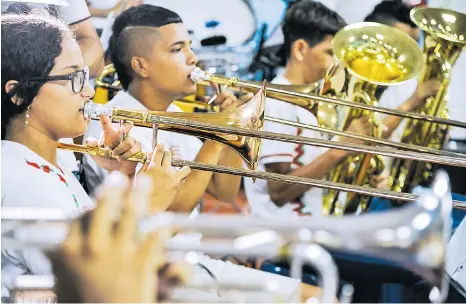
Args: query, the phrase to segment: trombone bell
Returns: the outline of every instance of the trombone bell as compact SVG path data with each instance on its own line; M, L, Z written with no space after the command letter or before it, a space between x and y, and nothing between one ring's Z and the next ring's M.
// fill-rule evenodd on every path
M257 168L261 144L261 138L206 131L195 127L190 126L189 121L196 122L210 123L219 126L228 126L259 131L263 130L265 101L265 81L261 89L246 103L235 109L223 112L215 113L194 113L151 111L140 111L125 109L108 109L90 102L86 103L84 110L84 115L86 119L99 119L100 115L105 115L111 118L113 122L126 121L132 121L136 126L149 127L155 126L158 129L175 132L215 141L226 145L238 153L246 163L249 169L254 170ZM151 119L155 117L176 118L184 121L183 126L172 126L168 124L160 123L154 124Z

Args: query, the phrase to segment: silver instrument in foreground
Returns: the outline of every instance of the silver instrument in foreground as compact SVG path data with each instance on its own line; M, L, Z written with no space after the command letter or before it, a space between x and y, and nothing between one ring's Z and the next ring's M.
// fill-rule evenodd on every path
M330 255L324 248L362 257L373 257L407 269L417 274L433 286L430 296L431 302L442 302L448 294L448 281L445 271L446 244L451 232L451 218L452 204L448 176L443 172L438 172L429 191L420 196L417 202L386 213L370 213L357 216L348 215L336 218L305 218L293 221L285 220L272 221L264 219L232 215L201 215L195 218L167 213L161 213L145 219L140 224L140 229L143 234L164 227L175 226L179 232L199 232L203 234L203 240L197 245L175 242L167 243L167 249L171 252L184 252L187 260L192 262L193 252L201 252L211 255L263 256L281 258L291 258L291 276L301 279L303 263L308 263L317 269L323 291L320 302L332 302L335 297L339 281L337 269ZM66 236L70 216L59 211L16 208L2 208L2 247L19 249L34 248L50 249L59 246ZM216 282L214 288L222 288L223 282ZM263 296L270 295L271 290L263 287L266 292ZM234 285L239 286L236 282L227 282L230 286ZM216 239L209 241L208 236Z

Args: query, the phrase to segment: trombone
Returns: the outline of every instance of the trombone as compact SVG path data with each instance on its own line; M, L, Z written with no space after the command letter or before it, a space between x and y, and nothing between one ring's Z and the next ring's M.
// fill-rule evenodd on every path
M375 106L359 103L355 103L341 99L321 96L308 93L304 93L285 90L286 86L280 85L268 84L266 91L268 97L284 101L309 109L317 102L328 103L333 105L342 106L358 109L371 111L400 117L414 119L442 124L454 127L466 128L466 122L421 114L412 112L407 113L399 110ZM196 83L207 85L210 83L227 86L233 89L240 89L245 92L255 93L259 91L261 87L259 83L248 81L243 81L236 78L229 78L217 75L210 74L204 71L199 68L195 68L191 74L191 79Z
M264 114L265 83L251 100L237 109L219 113L185 113L144 111L121 109L108 109L88 101L84 108L84 115L86 119L98 119L102 114L110 117L113 122L131 121L137 126L153 128L154 134L154 143L156 143L157 133L159 129L191 135L220 142L232 148L244 159L250 170L176 160L171 163L175 166L188 166L195 169L269 180L287 183L295 183L327 189L336 189L360 194L404 201L415 201L417 196L406 193L400 193L378 189L299 177L253 171L257 168L260 146L260 138L329 148L333 148L364 153L370 153L393 157L426 161L462 167L466 167L466 159L415 152L411 152L353 144L334 142L262 131ZM111 157L109 149L60 144L58 147L76 152ZM146 154L141 153L134 156L129 160L141 162L147 162ZM466 203L454 201L455 208L466 208Z
M340 136L360 140L367 143L376 144L388 147L396 148L408 151L414 151L435 154L441 156L446 156L462 158L466 158L466 155L461 153L448 151L443 151L438 149L392 141L381 138L357 134L357 133L348 132L326 127L311 125L287 120L269 116L264 116L264 121L281 124L285 125L309 130L334 136ZM218 106L213 106L201 101L194 101L186 99L181 99L174 102L179 105L186 105L193 106L201 110L205 110L209 112L218 112Z
M169 251L183 252L190 251L216 255L228 254L256 256L265 254L277 258L293 257L291 275L296 278L301 278L303 261L315 265L323 283L322 303L334 300L338 283L338 272L331 256L324 250L333 250L358 256L378 258L410 270L419 275L433 286L430 296L431 301L442 302L448 293L448 279L445 274L445 252L446 244L451 232L451 206L448 176L441 170L435 177L429 193L423 195L414 203L388 213L366 214L360 216L326 217L318 217L310 221L303 219L294 221L284 220L270 221L266 219L237 216L200 215L193 219L183 215L167 213L156 214L141 221L139 226L142 234L168 227L176 227L178 232L200 232L206 237L228 237L231 241L219 242L217 238L213 240L203 239L199 245L176 242L169 242L166 246ZM2 240L5 246L18 249L31 248L53 249L60 245L67 233L67 223L71 216L62 210L37 210L37 208L13 208L5 208L2 213ZM51 224L43 223L48 220Z
M462 158L466 158L466 155L460 153L448 151L442 151L437 149L390 141L385 139L362 135L338 130L327 127L317 126L281 119L276 117L264 116L264 120L267 121L310 130L334 136L341 136L361 140L366 142L410 151L414 151L435 154L441 156L446 156ZM317 111L315 105L310 98L315 95L309 95L318 91L320 85L317 83L310 85L285 85L267 84L267 96L297 105L312 111L320 117L320 110ZM115 72L114 64L110 64L105 67L103 72L96 80L96 85L107 89L117 91L122 90L118 80L110 84L104 81L104 77ZM212 112L218 112L218 108L204 102L185 99L181 99L174 102L179 105L187 105ZM256 88L260 88L258 84L251 82L244 82L249 85L253 85L252 89L244 91L257 93ZM273 93L269 90L278 90L290 93L290 95ZM243 90L243 87L235 82L233 89ZM294 93L301 95L305 95L307 97L293 97ZM204 81L198 81L202 85L209 85ZM359 104L354 103L357 109ZM343 104L349 102L342 100ZM230 80L237 81L235 78Z
M240 176L255 179L260 179L291 184L298 184L325 189L332 189L364 195L407 202L414 202L419 199L418 195L407 193L402 193L393 191L354 185L333 182L308 178L260 171L256 171L248 169L217 165L207 164L184 160L172 159L172 166L177 167L182 167L187 166L193 169ZM115 158L111 154L110 148L94 147L89 147L81 145L72 144L58 143L58 148L78 153L110 158ZM147 154L140 152L127 160L142 163L148 162ZM452 200L453 208L462 210L466 210L466 203L458 200Z

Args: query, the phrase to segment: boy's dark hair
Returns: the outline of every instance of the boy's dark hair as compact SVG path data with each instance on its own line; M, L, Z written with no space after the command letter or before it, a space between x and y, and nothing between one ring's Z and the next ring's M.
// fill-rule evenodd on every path
M290 5L285 16L282 27L284 38L284 51L287 60L290 57L292 44L299 39L303 39L311 46L315 46L324 40L326 36L335 34L346 25L346 23L341 16L321 3L308 0L300 0Z
M132 80L132 69L130 63L131 58L138 52L150 51L142 45L134 45L141 41L138 37L145 40L150 39L147 35L147 30L152 30L149 28L158 28L169 24L178 23L182 23L180 16L174 12L161 7L150 5L141 5L132 7L122 13L116 18L112 27L112 35L109 41L109 52L110 58L114 65L120 81L126 91ZM139 26L141 29L145 28L146 30L137 31Z
M1 96L2 108L1 121L2 131L1 136L3 140L6 135L6 130L12 118L24 112L30 105L44 83L28 81L32 78L48 76L55 64L55 59L62 53L62 40L67 35L72 35L67 25L56 19L47 16L36 14L9 14L2 15L1 26L2 45L1 50ZM19 81L16 87L7 93L5 88L6 83L11 80ZM14 96L22 101L19 105L15 104L11 101Z
M411 7L403 2L402 0L385 0L375 6L374 10L366 17L364 21L369 22L375 22L387 25L393 26L397 22L405 23L409 25L415 29L416 25L411 19L410 16Z

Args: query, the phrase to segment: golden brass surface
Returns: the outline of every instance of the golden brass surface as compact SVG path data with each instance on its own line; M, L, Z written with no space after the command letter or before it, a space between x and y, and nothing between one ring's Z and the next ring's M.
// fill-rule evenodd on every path
M346 26L336 34L332 42L334 54L337 60L327 73L320 93L324 96L331 96L361 104L372 106L378 106L377 89L381 86L399 85L417 76L422 68L422 53L417 44L412 38L403 32L393 27L376 23L362 22ZM366 153L347 157L330 171L326 178L331 181L356 185L370 186L371 178L382 173L384 166L383 160L380 156ZM323 201L324 213L340 216L346 213L363 212L367 210L371 198L366 196L360 196L353 193L342 193L334 188L324 192ZM362 118L367 118L372 127L370 135L375 138L382 138L382 123L378 112L347 107L339 110L344 114L340 128L345 132L354 120Z
M411 19L425 32L424 43L424 68L419 78L419 84L431 80L437 80L442 83L437 94L426 101L417 111L417 113L448 119L448 112L446 96L451 77L452 68L466 44L466 15L445 9L422 7L411 10ZM416 161L395 159L392 165L389 180L389 184L392 190L400 192L410 191L417 185L427 184L432 175L433 164ZM448 131L448 126L425 121L409 120L406 124L401 141L406 144L423 146L435 149L441 149L447 139Z
M178 167L187 166L194 169L228 174L261 179L286 183L308 185L325 189L336 188L342 191L350 192L354 192L362 195L366 195L409 202L413 202L417 200L418 196L407 193L400 193L388 190L376 189L361 186L341 184L333 182L307 178L252 170L240 168L236 168L224 166L201 163L183 160L173 159L172 165ZM59 143L57 148L80 153L85 153L105 157L116 158L109 153L107 148L98 147L90 148L80 145ZM139 153L134 156L127 160L143 163L148 159L145 153ZM466 209L466 203L453 200L453 208Z

